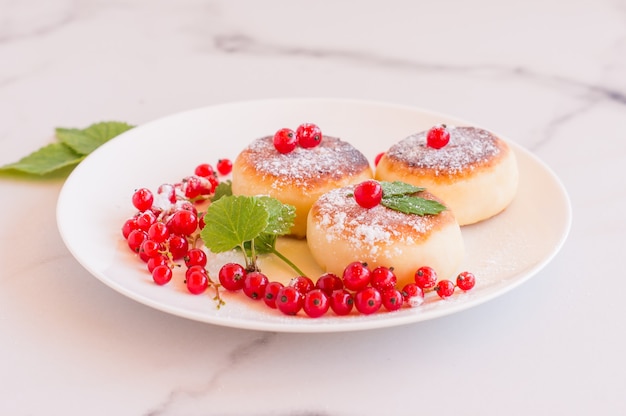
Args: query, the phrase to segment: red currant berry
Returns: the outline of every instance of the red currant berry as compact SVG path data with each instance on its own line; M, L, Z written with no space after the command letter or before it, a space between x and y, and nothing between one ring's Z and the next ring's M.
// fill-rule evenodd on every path
M367 263L357 262L352 262L344 269L343 276L343 281L346 288L350 290L356 291L360 290L364 288L370 283L370 279L371 275L370 271L367 267Z
M199 294L203 292L207 289L208 285L208 276L206 272L197 271L193 271L193 272L186 274L186 285L189 292L193 294Z
M164 265L168 265L169 261L169 260L166 255L160 254L158 255L150 258L147 262L147 267L149 272L152 273L157 266Z
M216 188L215 180L210 180L215 178L205 178L199 177L200 181L200 191L201 195L205 196L213 194L214 192L215 186Z
M343 283L341 279L336 275L332 273L326 273L319 277L315 285L316 288L320 289L325 292L327 296L330 296L334 290L343 289Z
M372 208L378 205L381 201L383 192L380 183L374 180L367 180L357 185L354 190L354 196L357 203L362 207L368 209Z
M170 231L165 223L159 221L152 224L148 230L148 235L150 239L156 242L161 243L165 242L170 235Z
M152 270L152 276L155 283L159 285L164 285L168 283L171 279L173 274L171 268L166 265L159 265Z
M405 303L411 307L416 307L422 304L424 300L424 294L423 289L419 287L416 283L409 283L404 286L401 292Z
M129 219L123 224L122 229L122 233L125 239L127 239L131 231L138 229L140 228L137 224L136 217L134 217Z
M273 137L273 143L275 148L279 153L286 154L292 152L296 147L298 143L295 132L292 130L287 128L283 128L278 130Z
M185 275L187 278L191 273L196 272L200 272L206 274L208 278L208 273L204 266L197 265L193 265L186 270Z
M144 231L148 231L151 225L157 221L157 218L153 211L148 210L141 213L136 217L136 223L138 227Z
M204 214L198 216L198 227L200 230L204 229L205 225L206 225L204 217L206 215Z
M437 293L442 299L446 299L452 295L455 289L455 286L453 282L449 280L441 280L434 289Z
M185 272L185 276L189 275L189 273L195 272L199 272L206 273L208 277L209 271L208 273L205 267L198 265L194 265L196 266L190 266Z
M157 255L159 255L163 248L161 244L147 238L141 245L140 249L139 254L142 259L147 262L150 258L154 257Z
M289 285L295 288L303 295L304 295L313 289L315 285L311 279L305 276L299 276L290 280Z
M437 275L434 269L427 266L423 266L418 269L415 273L415 281L418 286L423 289L429 289L433 288L436 284L437 280Z
M220 183L218 179L214 176L211 176L207 178L208 182L208 187L207 194L213 194L215 191L215 189L219 184Z
M216 166L218 172L222 175L227 175L231 173L233 165L231 160L229 159L223 158L225 159L219 159Z
M376 167L379 163L382 157L384 156L385 152L380 152L375 156L374 163Z
M304 296L294 287L290 286L285 286L280 288L277 294L276 301L276 305L278 309L282 312L287 315L295 315L302 309Z
M205 163L197 166L194 171L194 174L198 176L206 178L210 177L215 176L215 172L213 168L210 164Z
M132 202L135 207L140 211L145 211L151 208L153 203L154 198L152 192L145 188L140 188L135 191L132 196Z
M397 281L397 277L393 272L393 268L388 268L383 266L379 266L372 270L371 277L371 284L374 288L378 289L381 293L389 289L393 289L396 285Z
M457 286L464 291L467 291L472 289L475 285L475 277L473 273L466 271L460 273L457 277L456 282Z
M401 308L404 302L404 298L401 292L394 288L392 289L387 289L381 293L382 301L383 306L389 311L393 311L397 310Z
M165 194L169 202L173 204L176 203L176 194L175 187L170 184L164 184L160 185L157 191L158 195Z
M206 186L202 180L202 177L194 175L187 177L183 180L183 189L185 197L189 199L194 199L200 197L206 190Z
M188 250L187 254L184 257L185 266L189 267L197 265L205 267L207 263L207 258L206 254L202 249L198 248L193 248Z
M144 241L148 239L147 233L142 230L138 229L130 232L129 237L128 235L127 241L129 248L137 254L140 250L141 246Z
M314 318L320 317L326 313L330 307L330 302L327 295L320 289L313 289L306 294L304 298L303 304L303 308L306 314L311 317Z
M189 244L187 240L184 236L179 235L171 235L167 241L167 246L171 255L174 260L181 259L187 254L189 248Z
M447 145L450 139L450 134L445 124L440 125L432 127L427 133L427 137L426 138L428 146L437 149L439 149Z
M176 211L168 221L167 225L171 232L175 234L186 235L190 235L194 233L198 225L198 221L197 216L194 212L185 209L181 209Z
M321 143L322 139L322 134L321 130L317 125L310 123L303 123L297 128L296 133L296 137L300 146L304 148L312 148L317 146Z
M197 216L198 215L198 211L194 204L188 201L184 201L178 205L178 210L182 210L189 211L193 213Z
M382 305L382 299L381 295L379 291L373 287L369 286L357 292L355 295L354 303L356 308L360 313L368 315L374 313L379 310Z
M219 280L223 287L228 290L235 291L242 289L244 285L244 281L246 276L246 271L242 265L235 263L228 263L223 265L220 269L218 274Z
M244 278L243 291L246 295L252 299L257 300L263 299L265 295L266 288L269 283L267 276L260 272L248 272Z
M330 297L330 306L334 313L340 316L343 316L349 314L353 308L354 304L354 299L351 293L344 289L338 289L333 291Z
M269 282L265 289L264 301L267 306L271 308L276 309L277 307L276 303L277 297L279 291L284 285L279 282Z

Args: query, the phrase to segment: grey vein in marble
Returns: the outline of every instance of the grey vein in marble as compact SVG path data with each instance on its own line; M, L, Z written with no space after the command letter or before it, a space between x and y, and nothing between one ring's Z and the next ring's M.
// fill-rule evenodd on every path
M214 372L212 377L200 388L195 389L189 388L179 388L172 391L162 404L158 405L155 409L151 410L144 415L146 416L161 416L171 414L170 410L178 404L176 402L187 399L196 399L211 395L219 384L221 377L229 371L249 360L253 360L258 350L263 349L275 338L277 333L261 333L260 335L240 345L231 351L221 365Z
M493 65L465 65L434 63L430 63L379 55L372 53L344 50L305 48L265 43L260 42L249 36L242 34L227 34L215 36L214 45L217 50L232 54L248 54L272 56L298 56L312 58L327 58L359 63L360 65L379 66L412 71L441 71L479 75L490 74L510 75L536 82L543 82L558 88L565 87L585 92L622 105L626 105L626 92L604 86L591 84L565 77L537 72L521 66L512 67Z

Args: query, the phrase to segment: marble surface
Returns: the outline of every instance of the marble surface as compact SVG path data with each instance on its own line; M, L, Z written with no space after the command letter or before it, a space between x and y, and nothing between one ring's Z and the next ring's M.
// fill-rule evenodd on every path
M83 127L95 121L117 119L138 125L185 109L240 100L280 97L343 97L405 104L447 113L486 126L518 142L544 161L560 177L572 200L573 220L570 236L556 258L532 279L507 294L464 312L437 319L393 328L330 334L294 334L249 331L209 325L165 314L124 297L91 276L66 250L55 224L55 208L63 177L40 180L10 176L0 177L0 415L313 415L418 414L466 415L590 414L615 415L626 413L624 272L619 261L624 255L626 187L622 170L626 157L626 4L625 0L500 2L495 0L422 2L399 0L380 2L324 1L78 0L0 0L0 164L10 163L51 141L55 126Z

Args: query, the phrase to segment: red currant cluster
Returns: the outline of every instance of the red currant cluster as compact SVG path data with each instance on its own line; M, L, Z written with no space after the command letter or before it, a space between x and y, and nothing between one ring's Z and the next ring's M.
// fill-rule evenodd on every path
M316 124L308 123L304 123L297 128L295 132L291 129L287 128L283 128L279 130L274 134L273 139L274 146L279 153L286 154L291 152L299 145L303 148L312 148L318 146L322 140L322 133L320 129Z
M181 182L173 184L162 184L155 193L145 188L137 189L132 196L132 203L138 211L134 216L126 220L122 227L122 233L132 251L136 253L146 263L155 283L163 285L172 280L173 268L177 266L176 261L183 260L187 268L186 283L190 293L202 293L211 283L205 268L207 263L206 253L197 245L199 241L199 231L203 226L203 215L198 210L199 205L212 196L219 182L218 175L228 175L232 169L232 162L228 159L220 159L216 165L217 172L210 164L201 164L196 167L193 175L183 178Z
M326 273L319 277L316 282L305 276L294 277L287 286L277 281L270 281L267 276L258 271L247 272L244 267L236 263L227 263L219 270L219 281L222 286L231 291L242 291L253 300L264 300L266 305L287 315L295 315L302 309L308 317L318 318L331 310L338 316L348 315L355 307L359 313L367 315L377 312L382 307L389 311L394 311L406 306L419 306L424 300L424 293L433 290L444 300L452 295L456 287L464 291L472 289L475 283L475 276L469 272L459 273L456 284L449 280L437 280L436 272L431 267L420 267L415 274L415 283L406 284L400 291L397 287L397 278L392 268L379 266L370 271L366 263L354 262L345 267L341 278L331 273Z

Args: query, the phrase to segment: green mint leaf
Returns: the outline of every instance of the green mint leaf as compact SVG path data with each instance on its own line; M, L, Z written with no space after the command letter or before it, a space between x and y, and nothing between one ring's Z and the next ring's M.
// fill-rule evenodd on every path
M69 147L61 143L52 143L24 157L17 162L5 165L0 167L0 171L17 171L31 174L44 175L64 167L78 164L84 157L73 150Z
M414 194L425 190L425 188L419 187L406 183L398 181L390 182L386 182L382 181L384 182L380 182L383 192L383 197L401 196L404 195Z
M231 179L226 181L220 182L215 189L214 194L211 198L210 198L212 202L214 202L225 196L231 196L232 194L232 183Z
M268 224L269 216L264 204L260 202L257 197L237 196L225 196L208 206L205 216L205 226L201 232L201 238L206 246L215 253L228 251L236 247L242 247L244 243L255 239L265 230Z
M446 209L446 207L440 203L436 201L413 196L403 195L402 196L386 197L381 200L382 205L388 208L408 214L414 214L422 216L425 215L434 215L438 214Z
M268 224L264 232L265 233L275 235L284 235L288 233L293 226L295 218L295 207L283 203L277 199L265 196L257 197L264 206L269 215Z
M124 132L134 127L124 122L108 121L110 122L102 122L93 124L84 129L66 128L56 128L56 135L57 139L71 148L78 153L85 155L89 154L106 142Z

